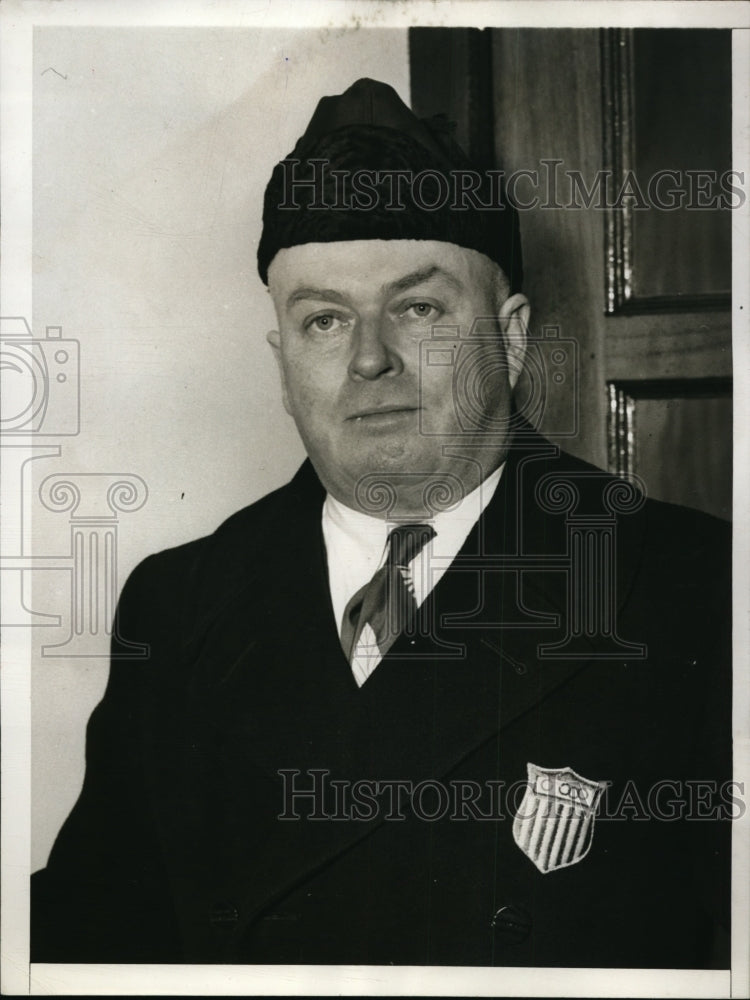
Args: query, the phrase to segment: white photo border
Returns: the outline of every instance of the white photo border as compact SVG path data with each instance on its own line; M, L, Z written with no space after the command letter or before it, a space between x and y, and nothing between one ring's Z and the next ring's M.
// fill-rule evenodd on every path
M750 814L735 822L733 844L733 932L731 973L677 970L408 968L300 966L161 966L29 965L28 896L30 817L30 635L17 627L3 636L2 707L2 993L18 995L137 995L141 994L264 995L639 996L750 996L749 950ZM32 31L38 26L182 27L318 27L324 24L340 27L483 26L591 27L654 26L733 28L733 156L735 169L750 169L750 6L743 2L624 2L620 0L556 2L421 2L395 4L341 0L302 4L280 0L262 4L221 0L150 0L32 0L4 0L1 10L2 172L2 315L31 315L31 148ZM750 779L750 701L745 661L750 644L750 504L750 299L748 292L750 232L750 205L746 202L733 219L733 341L735 380L734 485L734 554L735 778L741 782ZM18 438L21 449L30 443Z

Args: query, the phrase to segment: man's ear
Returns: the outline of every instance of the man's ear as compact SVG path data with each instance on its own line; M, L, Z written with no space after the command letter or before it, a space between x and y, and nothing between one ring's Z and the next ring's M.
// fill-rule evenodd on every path
M508 360L509 374L510 389L514 389L524 367L530 315L530 304L524 295L517 293L508 298L503 304L499 313L500 327Z
M272 352L276 361L280 377L282 396L282 401L285 409L288 414L293 415L290 406L286 378L281 351L281 338L278 330L272 330L267 333L266 337L267 341L272 348Z

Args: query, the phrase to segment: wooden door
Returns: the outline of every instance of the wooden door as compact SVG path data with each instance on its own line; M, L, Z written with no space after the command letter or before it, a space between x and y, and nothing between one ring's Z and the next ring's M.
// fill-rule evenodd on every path
M411 29L410 54L413 108L421 116L445 111L458 122L457 137L482 166L502 169L514 185L515 202L531 206L520 210L526 293L532 303L532 338L549 376L538 428L565 449L621 475L638 475L650 496L702 509L723 518L731 517L731 428L730 193L726 188L731 152L731 45L728 31L488 29ZM649 179L670 168L678 173L649 192ZM682 206L664 209L670 189ZM570 358L575 356L578 370L571 377ZM550 358L566 358L556 370Z

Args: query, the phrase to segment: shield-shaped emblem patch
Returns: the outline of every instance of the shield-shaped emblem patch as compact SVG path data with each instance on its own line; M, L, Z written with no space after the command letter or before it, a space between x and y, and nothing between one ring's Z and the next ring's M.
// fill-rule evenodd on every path
M516 843L542 873L573 865L586 857L592 843L595 814L606 783L583 778L570 768L546 769L527 763L528 784L513 824L513 835Z

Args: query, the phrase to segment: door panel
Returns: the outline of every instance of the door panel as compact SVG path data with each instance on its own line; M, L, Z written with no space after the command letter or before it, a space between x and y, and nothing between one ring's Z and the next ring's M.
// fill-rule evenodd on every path
M726 519L731 518L732 503L731 484L732 438L732 412L731 379L699 379L615 381L609 384L610 412L610 469L624 477L636 472L645 485L647 494L654 498L693 507Z

